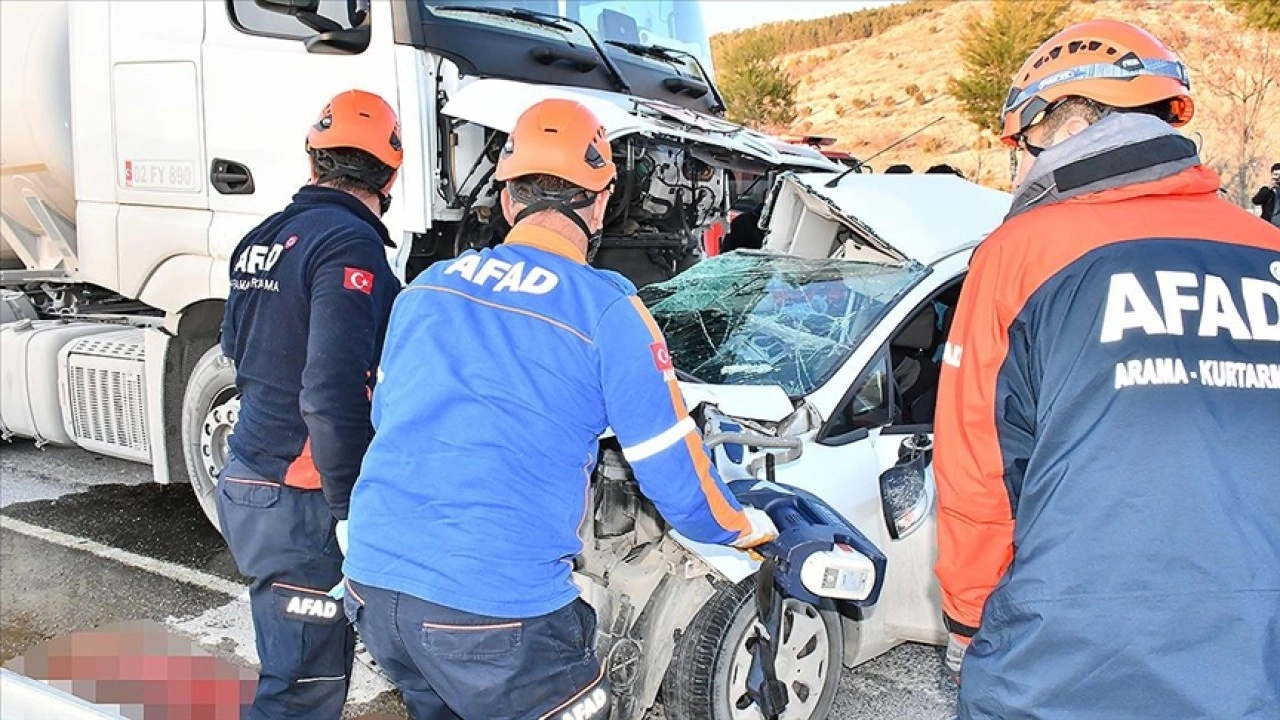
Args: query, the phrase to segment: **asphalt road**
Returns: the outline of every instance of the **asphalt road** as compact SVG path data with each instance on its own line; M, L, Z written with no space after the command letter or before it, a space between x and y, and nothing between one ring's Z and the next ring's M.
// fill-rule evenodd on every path
M6 662L51 637L125 620L153 620L193 639L218 656L249 668L256 662L244 578L240 577L225 544L203 517L188 487L154 485L148 467L67 449L37 449L28 442L0 446L0 594L0 662ZM947 720L954 715L955 688L942 669L940 648L908 644L843 675L832 719ZM407 717L394 692L378 674L359 664L348 703L348 718L378 710L385 717ZM658 707L652 717L664 717Z

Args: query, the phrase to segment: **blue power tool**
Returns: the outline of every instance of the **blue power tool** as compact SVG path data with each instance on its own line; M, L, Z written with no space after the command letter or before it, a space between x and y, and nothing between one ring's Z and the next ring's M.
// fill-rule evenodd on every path
M788 687L776 678L775 663L781 630L783 598L793 598L816 605L826 598L863 606L873 605L878 599L883 583L887 558L873 543L826 503L814 495L794 487L766 481L742 480L728 484L741 503L765 510L779 531L778 539L752 549L764 559L757 575L756 601L760 624L750 642L752 661L747 680L747 693L767 720L778 718L789 703Z

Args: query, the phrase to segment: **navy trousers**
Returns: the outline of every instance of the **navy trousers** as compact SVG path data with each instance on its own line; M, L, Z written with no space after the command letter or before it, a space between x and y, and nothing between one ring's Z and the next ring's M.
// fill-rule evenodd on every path
M413 720L519 720L544 718L576 720L607 720L611 706L611 693L594 651L596 619L593 609L580 599L546 616L522 619L498 618L476 615L437 605L406 594L367 586L348 579L344 608L371 654L400 690Z
M217 507L222 530L241 573L252 578L250 597L257 649L261 665L255 701L245 720L339 720L345 703L354 656L354 633L338 603L326 593L342 579L342 557L334 531L336 524L321 491L298 490L261 477L232 457L219 477Z

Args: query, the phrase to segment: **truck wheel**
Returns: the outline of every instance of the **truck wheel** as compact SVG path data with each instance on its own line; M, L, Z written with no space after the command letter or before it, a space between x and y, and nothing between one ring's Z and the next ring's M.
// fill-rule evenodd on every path
M746 694L746 680L752 657L746 642L757 622L753 576L736 585L724 585L708 602L679 639L662 688L664 707L673 720L762 720L762 714ZM788 598L784 604L781 645L777 659L777 677L787 683L790 698L781 720L822 720L829 715L834 701L843 661L843 623L833 604L826 601L819 607Z
M225 464L228 454L227 440L233 431L239 409L239 394L235 386L235 372L231 362L221 354L220 347L216 346L206 352L197 363L188 381L182 408L182 441L187 470L201 508L214 526L218 527L215 495L218 475Z

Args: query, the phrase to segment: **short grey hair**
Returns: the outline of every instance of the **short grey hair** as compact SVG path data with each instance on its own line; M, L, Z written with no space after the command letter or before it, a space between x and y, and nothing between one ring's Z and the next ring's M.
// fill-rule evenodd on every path
M1083 97L1073 96L1065 99L1052 108L1040 124L1043 129L1043 137L1051 138L1071 119L1079 117L1091 125L1097 122L1103 117L1113 112L1114 108Z
M1108 115L1116 113L1133 113L1151 115L1165 122L1172 122L1173 116L1171 101L1166 99L1135 107L1117 107L1105 104L1080 96L1069 96L1052 107L1040 124L1044 129L1045 136L1050 137L1058 132L1065 123L1075 117L1083 118L1090 126Z
M587 190L569 181L554 175L542 174L535 174L518 177L507 182L508 190L513 200L520 204L528 205L541 200L554 198L586 202L592 201L598 193Z

